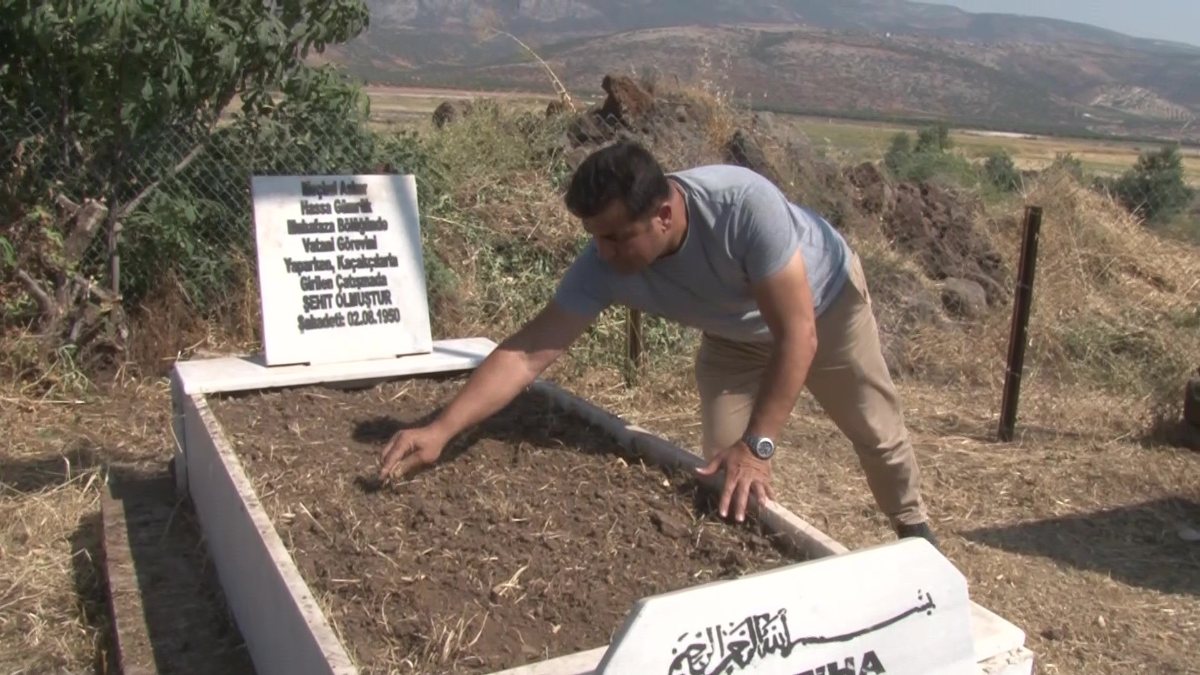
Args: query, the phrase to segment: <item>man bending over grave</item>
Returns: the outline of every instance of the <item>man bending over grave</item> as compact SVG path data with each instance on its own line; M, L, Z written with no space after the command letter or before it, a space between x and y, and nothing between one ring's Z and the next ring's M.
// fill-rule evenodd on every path
M921 536L936 544L919 490L920 474L896 392L882 354L870 298L859 258L827 221L809 209L795 205L769 180L742 167L715 165L666 174L649 151L627 140L594 152L576 169L565 197L566 206L593 238L564 275L549 305L489 355L438 417L425 427L398 431L381 453L381 478L403 476L435 462L450 439L505 407L576 340L605 308L618 303L695 327L703 333L694 368L701 404L705 477L726 472L718 511L742 521L751 493L760 501L772 497L772 462L778 437L805 386L853 445L876 502L900 537Z

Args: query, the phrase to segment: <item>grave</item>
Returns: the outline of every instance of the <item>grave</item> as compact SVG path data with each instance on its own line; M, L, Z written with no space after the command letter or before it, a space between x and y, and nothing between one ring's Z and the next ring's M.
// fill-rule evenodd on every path
M491 429L461 443L478 446L397 487L372 485L368 465L387 434L430 411L497 346L485 338L430 339L413 176L297 176L253 179L264 324L264 354L179 362L172 373L176 490L190 497L231 610L259 673L366 673L389 667L404 672L485 672L512 675L805 673L978 673L1012 675L1032 673L1033 656L1020 629L970 600L966 579L924 540L905 540L851 552L776 502L761 505L753 524L726 524L705 511L703 490L688 479L701 458L547 381L538 380ZM439 586L421 568L460 575L458 602L504 618L498 628L467 620L427 641L427 662L394 646L420 631L404 617L434 608ZM526 469L552 497L540 505L489 502L484 487L506 480L504 473L472 459L487 454ZM555 420L544 433L512 422L540 415ZM530 466L529 456L559 467L557 475ZM523 649L510 649L508 629L522 631ZM548 595L551 587L569 589L566 603ZM653 563L666 550L678 558L672 565ZM394 510L396 522L380 524Z

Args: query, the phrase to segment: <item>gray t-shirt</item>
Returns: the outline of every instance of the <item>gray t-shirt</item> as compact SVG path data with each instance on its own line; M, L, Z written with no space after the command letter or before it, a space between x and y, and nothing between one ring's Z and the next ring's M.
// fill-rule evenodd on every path
M589 242L560 281L554 298L566 310L594 317L614 303L635 308L724 338L750 342L770 342L773 338L759 311L750 285L780 270L798 248L802 251L818 317L834 301L848 276L850 252L844 239L826 220L809 209L795 205L770 181L751 170L736 166L714 165L668 174L680 184L687 202L689 226L681 249L634 275L620 276L599 258L593 242Z

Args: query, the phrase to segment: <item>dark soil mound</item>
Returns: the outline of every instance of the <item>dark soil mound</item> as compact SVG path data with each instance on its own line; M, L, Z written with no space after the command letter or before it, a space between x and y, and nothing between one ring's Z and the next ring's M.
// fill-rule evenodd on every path
M977 227L981 209L978 201L960 192L932 183L900 183L893 186L874 164L862 164L846 171L847 178L857 191L856 202L864 212L877 216L885 234L894 247L914 257L929 278L937 280L957 278L978 283L985 290L989 306L1004 302L1009 293L1004 284L1006 273L1001 256Z
M396 429L424 418L461 386L461 379L402 381L353 392L306 388L219 399L212 403L264 505L303 575L364 672L383 672L409 658L415 672L489 672L606 645L638 598L791 563L756 526L724 524L711 511L711 498L686 476L670 475L622 456L606 434L529 393L447 449L440 464L404 483L380 489L374 482L380 448Z

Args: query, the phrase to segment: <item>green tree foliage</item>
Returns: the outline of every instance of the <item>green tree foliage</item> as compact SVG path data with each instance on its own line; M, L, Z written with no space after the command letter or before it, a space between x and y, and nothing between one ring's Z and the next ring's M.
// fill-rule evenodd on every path
M989 184L1002 191L1009 192L1017 190L1021 184L1021 174L1017 169L1010 154L1005 149L998 149L989 154L983 165L983 174Z
M41 332L75 340L81 331L62 324L88 300L86 274L100 271L83 269L95 237L107 230L114 245L119 225L166 181L203 156L220 119L235 98L240 98L239 133L264 132L272 121L320 116L335 120L347 106L349 94L332 87L330 77L305 65L306 56L355 36L368 25L368 11L363 0L272 0L252 2L205 0L0 0L0 152L6 161L0 172L0 233L17 247L11 269L38 304ZM94 214L73 208L89 199L97 200L106 227L96 227Z
M247 189L252 175L293 174L309 175L370 173L381 171L416 174L422 210L442 191L426 153L413 134L376 135L367 126L369 113L365 95L328 69L299 71L280 83L276 106L270 115L238 114L211 135L198 159L168 179L128 219L121 254L126 271L123 282L123 294L133 302L152 292L161 275L163 260L169 260L175 278L195 310L202 313L220 304L254 255L251 197Z
M908 161L912 153L912 146L911 137L906 132L900 132L893 136L889 149L885 154L884 161L885 165L894 175L898 175L902 171L903 167Z
M916 153L944 153L952 148L952 142L949 135L950 128L944 123L937 123L924 127L918 131L916 144L914 149Z
M43 135L53 135L62 147L54 149L54 162L86 167L91 178L121 171L123 157L166 130L195 132L198 136L212 126L236 95L240 95L244 111L258 115L268 114L273 104L270 95L281 81L305 69L303 58L329 44L349 40L367 26L368 12L362 0L293 0L282 2L254 2L111 0L0 0L0 108L5 126L26 124L32 116ZM5 133L6 140L20 135Z
M1135 166L1128 170L1111 184L1110 188L1120 202L1135 215L1151 224L1165 223L1186 209L1194 196L1193 192L1185 183L1181 156L1176 146L1165 146L1156 151L1146 151L1141 154Z
M949 152L952 145L949 135L949 127L940 123L922 128L918 131L915 145L908 133L902 132L894 135L883 162L893 177L899 180L919 182L934 180L940 180L962 186L974 185L978 179L975 171L968 160L957 154Z

